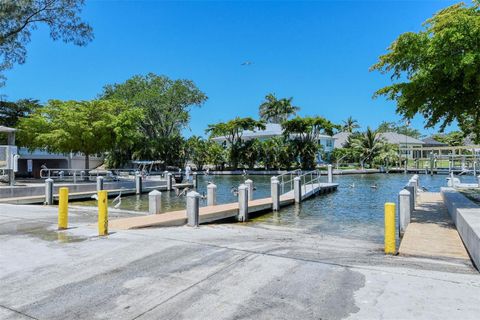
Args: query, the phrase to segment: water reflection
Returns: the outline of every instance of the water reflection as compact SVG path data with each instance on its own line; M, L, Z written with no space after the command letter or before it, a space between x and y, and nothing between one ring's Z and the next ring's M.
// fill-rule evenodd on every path
M298 204L283 208L280 212L268 213L254 218L252 222L300 229L306 232L332 234L341 235L345 237L368 239L379 242L383 242L383 207L385 202L396 202L398 193L409 179L410 175L398 174L369 174L365 175L335 176L334 181L340 184L337 191L329 194L323 194ZM232 186L237 186L248 178L253 180L257 189L254 194L255 198L270 197L270 176L198 176L198 192L206 195L209 180L217 185L217 204L234 202L238 199L231 191ZM148 195L122 197L121 209L148 212ZM186 198L176 196L174 192L162 192L162 212L184 209L186 204ZM430 191L439 191L440 187L446 186L446 175L420 175L420 183ZM462 182L469 183L475 182L474 176L461 177ZM201 206L206 205L206 200L201 200ZM90 205L96 205L96 202L86 202ZM370 188L374 184L378 188Z

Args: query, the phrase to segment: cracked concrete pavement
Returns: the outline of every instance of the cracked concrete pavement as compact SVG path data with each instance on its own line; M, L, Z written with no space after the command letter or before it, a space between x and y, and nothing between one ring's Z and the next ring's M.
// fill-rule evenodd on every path
M0 319L361 319L477 319L480 312L480 276L472 266L462 262L383 255L381 244L367 241L304 233L286 228L275 228L260 224L236 224L208 225L197 228L181 227L119 231L111 230L109 237L96 237L96 229L91 227L92 215L80 209L70 209L71 228L65 231L56 232L56 209L37 206L18 206L0 205Z

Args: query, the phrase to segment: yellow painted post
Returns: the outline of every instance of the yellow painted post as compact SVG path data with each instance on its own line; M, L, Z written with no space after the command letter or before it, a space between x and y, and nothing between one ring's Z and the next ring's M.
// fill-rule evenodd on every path
M98 192L98 231L100 236L108 235L108 195L107 191L103 190L99 191Z
M58 229L60 230L69 228L68 227L68 195L69 191L67 187L63 187L59 189L59 196L58 217Z
M395 254L396 252L395 226L395 203L385 203L385 211L384 215L385 223L385 254Z

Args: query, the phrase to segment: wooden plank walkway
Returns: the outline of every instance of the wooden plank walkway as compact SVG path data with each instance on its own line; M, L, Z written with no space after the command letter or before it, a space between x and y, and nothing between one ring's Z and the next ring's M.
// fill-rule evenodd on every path
M406 230L400 245L399 254L419 257L434 258L445 260L459 261L471 265L470 258L444 204L440 193L433 193L426 192L418 194L416 209L412 214L411 221Z
M163 226L177 226L187 224L186 210L180 210L153 215L139 216L129 218L125 218L109 221L109 228L121 230ZM200 223L205 223L220 220L237 216L239 208L238 202L219 205L200 207L199 212ZM321 193L335 190L338 186L338 184L319 183L321 184L307 185L302 188L303 199L307 198L313 195L317 192ZM249 201L248 206L249 213L253 213L272 209L272 198L266 198ZM294 196L293 191L283 194L280 198L280 205L283 206L289 205L294 203Z

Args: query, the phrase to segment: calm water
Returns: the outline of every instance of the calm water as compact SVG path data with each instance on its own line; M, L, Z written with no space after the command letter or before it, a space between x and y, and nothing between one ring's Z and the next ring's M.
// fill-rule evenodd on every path
M411 175L397 174L369 174L365 175L334 176L334 182L339 183L338 191L332 193L320 195L298 204L283 208L279 213L268 213L252 219L251 223L259 223L279 226L302 230L302 232L340 235L344 237L367 239L383 242L383 207L385 202L396 202L398 193L406 183ZM206 193L206 186L209 180L217 184L217 203L223 203L235 202L237 198L230 189L237 186L246 179L241 176L199 176L198 180L199 184L198 193ZM148 195L123 197L120 209L139 211L148 211ZM167 211L185 208L186 197L178 197L172 192L162 192L162 210ZM255 184L254 198L268 197L270 193L270 176L249 176ZM439 191L440 187L446 186L446 175L420 175L420 183L430 191ZM461 182L470 183L475 182L475 178L471 176L461 177ZM77 203L95 206L95 201ZM379 187L375 190L370 187L375 184ZM206 200L201 200L201 205L206 205ZM322 177L325 181L327 177Z

